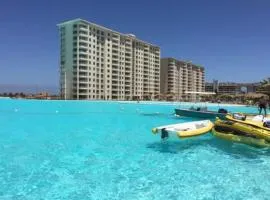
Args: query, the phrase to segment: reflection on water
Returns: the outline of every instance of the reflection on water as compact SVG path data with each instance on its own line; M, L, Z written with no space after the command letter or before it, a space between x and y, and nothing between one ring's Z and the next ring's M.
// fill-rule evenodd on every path
M251 159L256 159L260 156L264 155L265 156L270 156L270 149L264 148L258 148L246 145L245 144L235 143L228 141L222 140L214 137L210 138L195 137L195 138L188 139L176 141L169 140L151 143L146 145L146 147L155 151L157 151L161 153L180 154L187 150L198 148L201 146L210 147L212 151L219 152L221 151L226 154L235 158L240 159L244 158Z

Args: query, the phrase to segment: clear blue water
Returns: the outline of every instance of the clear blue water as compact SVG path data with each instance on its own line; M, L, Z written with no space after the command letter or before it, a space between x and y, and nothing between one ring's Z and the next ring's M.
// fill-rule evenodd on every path
M270 151L263 149L258 149L242 144L236 144L216 138L209 134L197 138L181 140L169 140L165 142L161 142L160 138L151 133L151 129L156 126L193 120L188 118L177 118L172 113L176 105L164 104L146 104L106 102L68 101L48 101L0 100L0 199L45 200L64 199L73 200L96 199L100 200L107 199L149 199L153 200L176 199L270 199ZM257 108L239 107L227 107L230 111L257 112ZM217 109L214 105L210 109Z

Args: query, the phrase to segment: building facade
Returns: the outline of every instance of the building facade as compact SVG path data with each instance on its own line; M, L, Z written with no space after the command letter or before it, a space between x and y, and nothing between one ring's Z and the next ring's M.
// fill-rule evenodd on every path
M256 92L257 86L258 88L258 83L243 83L225 82L218 82L217 80L213 80L213 82L209 82L205 83L205 88L206 92L214 92L218 94L230 94L232 95L244 93L252 93Z
M123 34L115 31L81 19L77 19L65 22L58 25L60 33L60 94L63 99L84 99L119 100L152 99L157 98L160 91L160 49L159 47L140 40L131 34Z
M161 58L160 85L160 91L163 96L167 96L168 100L190 101L197 97L185 92L204 92L205 80L205 72L204 67L194 64L190 62L183 61L172 58Z

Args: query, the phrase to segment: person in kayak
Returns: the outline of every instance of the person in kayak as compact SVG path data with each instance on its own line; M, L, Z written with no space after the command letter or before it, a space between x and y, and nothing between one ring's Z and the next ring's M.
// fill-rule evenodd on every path
M265 98L263 97L262 96L258 103L259 111L260 116L262 112L263 109L264 111L264 116L268 115L267 114L266 110L267 106L267 102Z

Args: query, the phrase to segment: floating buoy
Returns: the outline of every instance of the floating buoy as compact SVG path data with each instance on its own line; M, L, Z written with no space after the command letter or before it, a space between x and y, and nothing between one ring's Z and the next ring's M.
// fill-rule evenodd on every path
M16 109L14 109L15 112L19 112L18 111L17 107Z
M59 111L57 110L54 112L59 113Z

